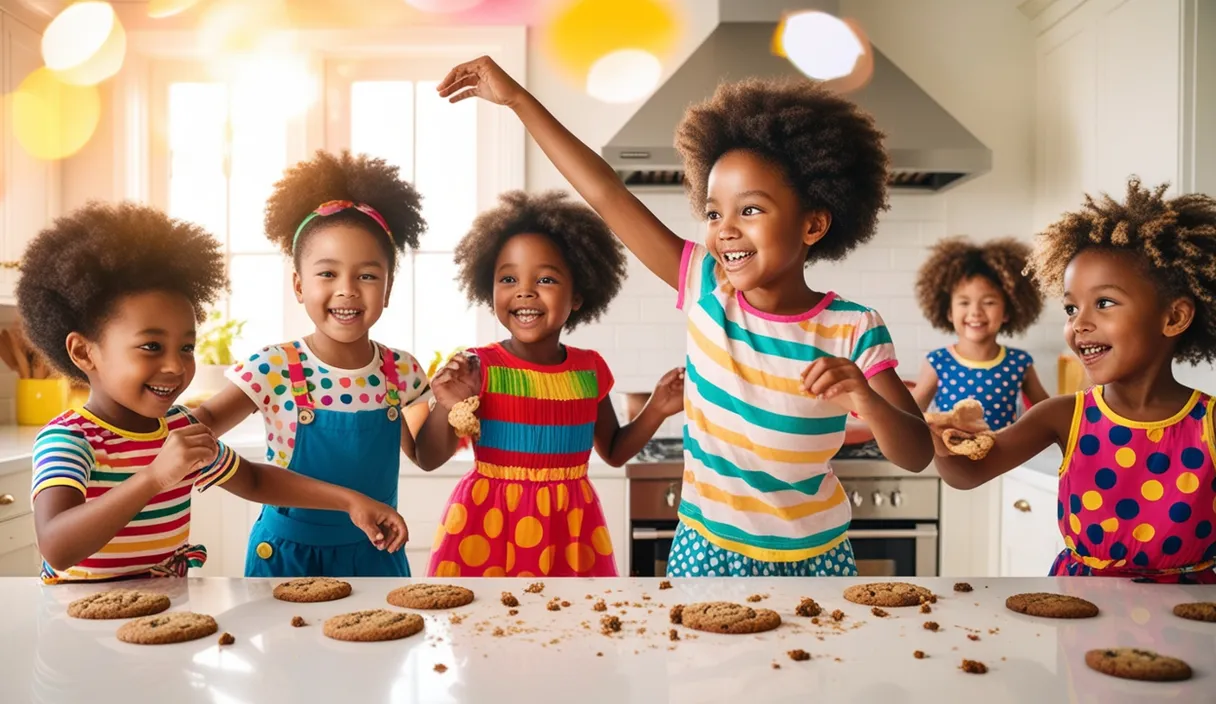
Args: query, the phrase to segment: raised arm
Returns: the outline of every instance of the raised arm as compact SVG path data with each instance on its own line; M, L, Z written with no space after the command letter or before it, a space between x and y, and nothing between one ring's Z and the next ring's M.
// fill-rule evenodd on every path
M620 239L649 270L673 288L680 287L679 274L684 241L670 230L631 193L612 168L596 153L571 133L537 100L487 56L454 67L438 86L439 94L455 102L475 96L512 109L541 149L563 176L599 215Z
M924 360L914 387L911 392L918 408L923 412L929 408L937 391L939 382L936 372L928 360Z

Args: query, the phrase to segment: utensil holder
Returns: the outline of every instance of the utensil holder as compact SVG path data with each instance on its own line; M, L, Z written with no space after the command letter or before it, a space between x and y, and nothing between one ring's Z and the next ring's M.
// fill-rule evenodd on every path
M66 410L69 406L70 383L65 379L18 379L16 389L16 413L18 425L29 426L42 426Z

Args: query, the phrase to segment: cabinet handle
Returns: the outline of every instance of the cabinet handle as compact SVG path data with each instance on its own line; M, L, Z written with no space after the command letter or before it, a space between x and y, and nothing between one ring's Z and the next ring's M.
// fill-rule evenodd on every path
M0 261L0 268L6 269L10 269L15 270L20 269L21 265L21 261Z
M1017 510L1023 512L1031 512L1031 507L1028 501L1024 499L1020 499L1014 502L1013 507Z
M0 506L5 506L13 504L15 500L13 495L9 494L0 495Z

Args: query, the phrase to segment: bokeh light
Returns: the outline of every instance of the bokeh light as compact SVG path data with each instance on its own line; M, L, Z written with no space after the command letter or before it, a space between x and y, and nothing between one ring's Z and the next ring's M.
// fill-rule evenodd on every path
M404 0L411 6L424 12L444 14L463 12L472 8L479 4L484 0Z
M680 19L668 3L657 0L577 0L564 3L544 29L544 44L553 61L580 84L584 83L592 66L609 54L620 50L631 49L649 53L661 61L667 58L676 45L682 29Z
M79 151L93 135L100 119L100 97L96 86L81 86L64 83L51 70L44 67L34 71L25 78L11 96L14 134L19 144L31 155L46 160L62 159Z
M834 16L816 10L788 15L781 24L774 39L775 48L779 54L787 57L799 71L811 78L821 80L837 79L850 75L866 51L866 47L850 25Z
M149 17L158 19L165 18L178 14L187 10L199 2L199 0L149 0L147 13Z
M662 73L662 66L658 58L648 52L637 49L622 49L608 53L592 64L587 77L586 93L599 100L611 103L625 103L634 102L647 96L657 87Z
M46 67L55 72L62 82L77 85L93 85L114 75L121 68L126 50L126 34L113 8L109 3L88 1L69 5L49 24L43 35L41 44L42 54Z

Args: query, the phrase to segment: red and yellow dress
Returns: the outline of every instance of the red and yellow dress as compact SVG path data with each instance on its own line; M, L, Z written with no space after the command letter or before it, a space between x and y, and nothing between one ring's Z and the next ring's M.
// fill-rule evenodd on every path
M479 409L481 436L474 445L475 467L457 486L447 504L433 547L427 574L440 577L565 576L598 577L617 575L609 533L597 495L586 476L599 404L613 386L613 378L600 354L567 346L565 362L555 365L536 365L514 356L499 344L472 350L479 358L483 377Z

